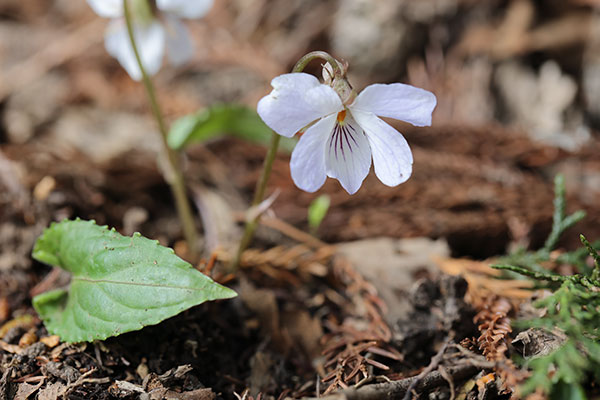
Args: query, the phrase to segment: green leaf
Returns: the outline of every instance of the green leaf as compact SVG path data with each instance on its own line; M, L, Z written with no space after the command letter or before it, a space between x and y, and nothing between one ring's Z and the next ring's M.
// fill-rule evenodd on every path
M580 234L580 239L582 243L585 247L587 251L594 261L594 267L592 277L593 280L598 281L600 278L600 256L589 241L586 238L583 234Z
M586 400L587 398L585 393L583 389L580 384L574 383L566 383L561 381L556 385L552 388L552 392L550 398L552 400Z
M330 205L330 199L328 195L321 195L311 202L308 209L308 222L311 232L315 233L326 215Z
M273 133L271 129L264 123L255 110L240 105L230 104L219 104L194 114L188 115L176 120L173 124L168 137L168 143L171 148L178 150L196 142L204 142L208 140L229 135L260 144L269 144ZM297 140L290 138L281 138L280 146L284 149L291 152Z
M176 256L172 249L161 246L158 242L142 237L138 232L131 237L123 236L114 230L96 225L94 221L65 221L51 225L36 242L32 255L36 260L63 268L73 274L69 290L56 290L36 296L33 300L34 307L44 321L49 332L59 335L65 342L75 342L100 340L158 323L191 307L212 300L230 298L237 295L234 291L218 284L193 268L190 264Z
M556 274L544 273L529 270L525 268L520 267L511 265L491 265L491 268L501 270L507 270L513 272L538 280L542 280L556 282L562 282L566 280L570 279L570 277Z
M555 248L562 233L584 218L586 215L585 211L579 210L568 216L566 216L566 193L564 176L559 174L555 176L555 193L554 204L553 223L551 232L546 241L543 249L549 252Z

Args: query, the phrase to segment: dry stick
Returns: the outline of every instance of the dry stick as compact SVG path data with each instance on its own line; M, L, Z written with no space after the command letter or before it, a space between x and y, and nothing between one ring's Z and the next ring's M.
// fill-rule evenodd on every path
M167 139L168 133L159 104L157 100L153 84L144 67L135 41L131 14L129 9L128 0L123 0L124 13L130 42L138 65L142 75L142 80L148 96L153 114L157 122L161 136L163 147L167 154L167 158L169 165L169 170L164 175L171 188L173 195L175 199L178 216L183 228L183 232L188 246L191 260L195 263L199 259L198 240L198 235L196 229L192 212L187 198L184 180L179 161L178 155L174 150L169 147Z
M414 390L421 393L449 384L443 374L438 371L434 371L422 377L418 376L407 378L402 380L369 385L358 388L349 388L328 396L320 397L319 400L378 400L399 399ZM477 366L465 363L460 365L446 368L447 374L455 381L461 381L471 377L478 373L481 369Z
M430 363L420 374L416 376L416 379L412 382L402 400L410 400L412 392L417 386L422 379L434 370L439 366L443 359L444 354L448 348L449 342L447 339L442 347L435 356L431 359Z
M251 207L255 207L262 202L266 188L270 175L281 137L278 133L273 132L271 144L263 165L263 170L255 189L255 195ZM259 215L246 222L245 229L237 252L231 267L231 272L235 272L239 267L242 254L251 241L258 224ZM316 51L307 54L300 59L293 68L292 72L297 73L302 72L309 62L316 58L320 58L328 62L332 67L335 72L339 72L340 68L338 63L332 56L325 52L320 51Z

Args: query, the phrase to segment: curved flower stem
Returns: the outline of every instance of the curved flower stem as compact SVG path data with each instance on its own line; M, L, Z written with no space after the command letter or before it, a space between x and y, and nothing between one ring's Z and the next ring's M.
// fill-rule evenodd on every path
M307 65L313 60L319 58L329 63L332 67L334 75L341 75L342 71L337 60L329 54L323 51L314 51L307 54L300 59L295 65L292 72L302 72Z
M251 207L255 207L263 201L267 183L269 179L275 157L276 156L281 136L275 132L273 132L270 146L263 165L262 173L258 181L255 189L255 193ZM250 243L257 227L260 214L252 219L246 222L245 228L238 250L231 266L231 271L234 272L239 268L242 254ZM302 72L311 61L318 58L322 59L330 63L335 74L343 72L342 71L337 60L327 53L322 51L315 51L307 54L300 59L295 65L292 72Z
M179 161L179 157L177 153L168 146L167 139L168 133L161 109L159 105L153 84L144 67L135 41L133 28L132 17L127 0L123 0L124 13L130 42L138 65L142 75L142 79L150 104L153 114L157 122L161 136L163 148L167 155L169 171L164 174L166 180L169 184L175 200L178 216L182 225L184 234L189 250L191 261L196 262L199 256L198 241L198 236L195 225L194 218L187 198L184 180Z

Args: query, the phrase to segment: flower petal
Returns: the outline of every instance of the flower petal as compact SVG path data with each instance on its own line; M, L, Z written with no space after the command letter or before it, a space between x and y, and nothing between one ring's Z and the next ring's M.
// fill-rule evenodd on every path
M123 9L123 0L87 0L87 2L94 12L101 17L106 18L118 18L124 16Z
M265 123L279 134L288 137L292 137L301 129L324 116L342 111L343 105L337 93L330 87L320 83L316 77L305 73L291 73L279 76L273 79L271 83L274 89L271 93L260 100L257 107L257 111Z
M374 84L367 87L358 95L352 105L352 109L366 112L370 112L378 116L393 118L410 123L416 126L427 126L431 125L431 115L436 105L436 98L434 94L428 91L408 85L399 83L392 84Z
M336 120L336 115L334 114L320 120L308 129L301 137L293 151L291 157L290 165L292 178L295 184L301 189L308 192L314 192L320 188L324 183L327 176L325 162L325 149L326 143L333 130Z
M162 11L172 13L180 17L193 19L200 18L207 14L213 5L214 0L157 0L156 3L158 8Z
M356 193L369 172L371 164L371 150L368 139L359 125L350 115L347 114L343 124L336 123L334 127L333 134L329 137L326 147L326 154L327 176L338 179L345 190L350 194Z
M411 151L407 142L402 134L372 113L359 111L351 108L350 111L357 122L366 133L371 148L375 173L382 183L388 186L396 186L406 181L411 176L413 159Z
M165 34L164 29L156 20L145 26L134 25L134 35L143 65L149 75L154 75L160 68L164 52ZM141 72L139 68L131 45L126 26L124 21L120 20L110 21L105 34L105 46L108 53L115 57L128 73L132 79L140 81L142 77Z
M168 14L165 19L166 43L168 59L172 65L177 66L183 64L192 58L194 50L193 44L187 27L178 19Z

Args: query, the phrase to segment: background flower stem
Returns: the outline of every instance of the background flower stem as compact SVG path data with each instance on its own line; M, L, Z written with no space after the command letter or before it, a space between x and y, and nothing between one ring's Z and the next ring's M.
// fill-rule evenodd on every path
M169 184L175 200L178 216L182 225L184 236L188 246L190 261L194 262L198 261L199 254L198 243L198 236L194 221L194 217L186 194L186 190L178 154L168 146L167 139L168 133L161 109L157 99L153 84L145 69L140 56L135 40L133 28L132 17L128 4L128 0L123 0L124 13L130 42L138 65L142 75L142 79L150 104L153 114L157 122L161 136L164 151L166 152L169 170L164 174L166 180Z
M255 207L262 202L273 164L278 148L281 136L275 132L273 134L271 144L265 159L262 172L255 189L255 193L251 207ZM245 229L236 255L230 268L231 272L235 272L239 267L242 254L250 243L257 227L260 214L246 222ZM339 62L329 54L322 51L315 51L307 54L300 59L295 65L292 71L294 73L302 72L311 61L318 58L322 59L331 64L334 72L340 72Z

